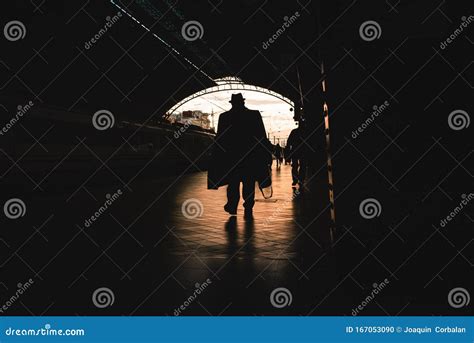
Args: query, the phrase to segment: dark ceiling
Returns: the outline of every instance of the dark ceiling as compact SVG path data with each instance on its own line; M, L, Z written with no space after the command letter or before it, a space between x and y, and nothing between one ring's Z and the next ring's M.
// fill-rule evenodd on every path
M344 106L356 96L359 108L370 108L374 98L392 96L426 59L424 51L436 45L455 27L453 19L469 12L469 5L433 7L430 1L366 2L354 0L319 1L315 0L276 1L260 0L224 1L220 0L115 0L65 2L58 0L46 1L39 6L27 0L21 0L3 8L5 18L16 18L26 25L27 33L21 44L1 40L2 61L1 76L5 81L0 94L1 103L6 105L32 99L45 106L53 106L73 111L92 113L98 108L107 108L129 119L159 117L180 100L197 91L213 85L212 79L229 75L241 77L245 82L268 88L298 102L302 91L306 113L315 113L319 122L322 101L321 86L321 62L325 64L330 110ZM359 25L366 20L375 20L382 23L382 39L366 42L359 38ZM125 14L87 49L86 45L119 10L114 3L149 28L150 32ZM183 39L181 28L187 21L198 21L203 28L203 38L193 41ZM426 82L427 97L443 89L432 82ZM412 66L403 63L399 53L411 56ZM293 15L294 19L281 35L277 33ZM179 54L175 53L153 34L173 46ZM273 43L269 41L275 34L277 38ZM457 55L467 61L470 57ZM364 88L357 87L363 82Z
M281 2L276 6L268 1L198 1L116 0L115 5L110 1L91 1L66 5L60 1L48 1L39 8L36 16L21 18L28 27L28 35L21 46L6 42L9 46L4 57L10 69L15 69L15 61L20 66L25 64L16 57L23 56L30 61L21 73L22 80L14 77L8 85L8 93L15 97L34 97L46 106L54 106L79 111L100 107L110 108L136 118L148 117L151 111L159 116L178 101L196 91L214 85L211 79L227 76L238 76L246 82L274 90L294 100L299 99L297 67L301 70L301 79L314 81L320 78L319 61L317 54L318 43L313 44L317 31L317 1L301 1ZM84 45L105 26L106 19L119 11L116 4L181 53L175 53L129 16L125 15L87 50ZM201 39L186 42L181 33L182 24L191 20L197 20L205 30ZM285 23L290 22L284 33L272 44L265 44ZM31 2L19 1L17 5L31 13ZM207 76L186 61L190 61ZM53 81L49 75L58 75ZM35 86L26 88L25 84Z

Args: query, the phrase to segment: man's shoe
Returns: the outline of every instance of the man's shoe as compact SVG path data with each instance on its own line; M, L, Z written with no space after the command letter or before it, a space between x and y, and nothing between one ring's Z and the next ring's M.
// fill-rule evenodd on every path
M297 182L298 184L297 180L295 180L292 182L292 186L296 186Z
M224 206L224 210L230 214L231 215L235 215L237 214L237 210L233 208L230 208L227 204Z

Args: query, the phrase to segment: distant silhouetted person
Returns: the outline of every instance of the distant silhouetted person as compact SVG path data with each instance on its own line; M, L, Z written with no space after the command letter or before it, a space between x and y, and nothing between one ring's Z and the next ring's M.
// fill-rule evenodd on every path
M259 111L249 109L245 107L245 100L241 93L232 95L230 102L232 106L231 110L220 114L217 132L208 173L208 189L214 189L227 184L227 203L223 209L232 215L236 215L240 196L240 182L244 185L242 192L246 217L251 217L254 204L255 188L256 181L264 182L261 178L268 172L268 167L272 161L272 146L267 138L262 118Z
M276 161L276 165L277 169L281 166L282 160L283 159L282 154L282 149L279 143L277 143L274 149L274 153Z
M306 166L304 152L304 143L302 133L302 129L303 128L299 127L292 130L288 138L287 145L289 148L289 157L291 158L292 172L292 180L293 178L292 186L294 186L298 183L301 189L303 188L306 171Z

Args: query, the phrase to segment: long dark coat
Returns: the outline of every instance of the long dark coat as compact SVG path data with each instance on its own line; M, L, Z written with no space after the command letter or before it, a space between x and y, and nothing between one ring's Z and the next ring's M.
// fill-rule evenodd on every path
M267 138L262 118L260 112L243 107L242 109L232 109L221 114L219 118L217 133L212 151L212 155L208 173L208 189L216 189L221 186L228 184L229 177L237 172L240 176L253 177L258 181L265 177L268 177L268 167L272 162L272 146Z

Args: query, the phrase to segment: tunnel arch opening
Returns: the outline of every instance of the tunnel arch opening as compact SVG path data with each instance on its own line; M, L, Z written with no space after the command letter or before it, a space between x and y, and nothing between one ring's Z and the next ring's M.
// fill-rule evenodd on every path
M195 122L200 122L197 118L205 114L205 118L201 121L201 127L215 129L217 124L219 115L224 112L230 109L228 102L231 93L242 93L246 99L246 103L249 108L259 110L261 113L270 139L275 142L284 143L291 130L296 127L294 116L294 102L281 94L266 88L246 83L239 78L234 76L227 76L213 80L217 85L201 90L183 99L177 103L166 112L165 118L172 122L184 122L191 119ZM210 126L205 127L206 124Z
M255 92L269 95L282 101L288 104L294 110L294 102L279 93L273 91L269 89L262 87L246 83L243 82L240 78L231 76L227 76L222 78L214 79L216 86L209 87L195 93L185 98L180 101L166 112L165 117L169 117L171 115L175 112L185 104L192 100L202 96L208 94L226 91L242 91Z

